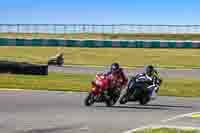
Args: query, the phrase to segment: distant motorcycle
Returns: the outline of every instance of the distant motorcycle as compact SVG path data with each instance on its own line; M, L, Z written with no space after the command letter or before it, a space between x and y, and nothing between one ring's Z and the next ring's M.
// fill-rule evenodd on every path
M136 83L136 79L135 77L131 77L133 78L129 81L127 90L124 95L120 98L119 102L121 103L119 104L125 104L130 101L133 102L138 102L142 105L144 105L151 101L151 98L149 94L150 94L150 90L148 90L149 82L144 80L138 81ZM154 79L156 83L156 84L160 85L162 81L162 80L157 78L155 79Z
M49 65L55 65L62 66L64 63L64 59L63 55L57 55L59 56L52 57L49 59L48 64Z
M106 78L106 76L102 74L98 74L97 73L96 78L93 82L92 80L92 88L85 100L85 104L86 106L90 106L96 102L98 103L103 102L109 107L109 106L113 106L116 103L120 96L121 91L119 90L121 89L114 89L112 93L110 94L105 94L105 90L104 88L108 86L109 82L108 78Z

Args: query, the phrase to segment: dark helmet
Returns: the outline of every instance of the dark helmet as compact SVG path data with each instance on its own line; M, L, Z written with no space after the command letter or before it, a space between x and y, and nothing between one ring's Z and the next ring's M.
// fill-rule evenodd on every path
M146 73L148 76L152 76L154 72L154 67L152 65L148 65L146 68Z
M120 67L118 63L113 63L111 66L111 72L114 72L115 73L119 71L120 69Z

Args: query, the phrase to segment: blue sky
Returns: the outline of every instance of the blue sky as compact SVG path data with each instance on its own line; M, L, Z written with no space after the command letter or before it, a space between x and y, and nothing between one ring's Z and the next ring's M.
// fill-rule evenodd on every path
M200 19L199 15L200 11L200 0L2 0L0 6L0 23L17 23L21 24L26 23L34 23L41 24L39 23L54 24L67 24L71 23L80 24L84 23L87 24L150 24L200 24Z

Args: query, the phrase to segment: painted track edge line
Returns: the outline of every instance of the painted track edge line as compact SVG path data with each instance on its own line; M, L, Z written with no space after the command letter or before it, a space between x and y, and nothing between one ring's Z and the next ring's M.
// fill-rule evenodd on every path
M177 115L168 119L163 120L160 122L164 123L170 121L171 121L182 118L187 117L192 117L193 114L199 114L200 112L194 112L185 114Z
M177 126L163 125L148 125L150 126L146 126L138 128L137 128L123 132L124 133L132 133L143 130L150 128L152 129L165 128L172 128L186 130L199 130L200 132L200 128L199 127L195 127L183 126Z

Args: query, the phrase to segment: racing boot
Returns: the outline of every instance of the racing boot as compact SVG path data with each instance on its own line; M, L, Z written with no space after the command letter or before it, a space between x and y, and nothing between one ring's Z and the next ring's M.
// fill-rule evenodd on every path
M151 100L155 100L157 98L157 94L155 90L153 90L150 96Z

